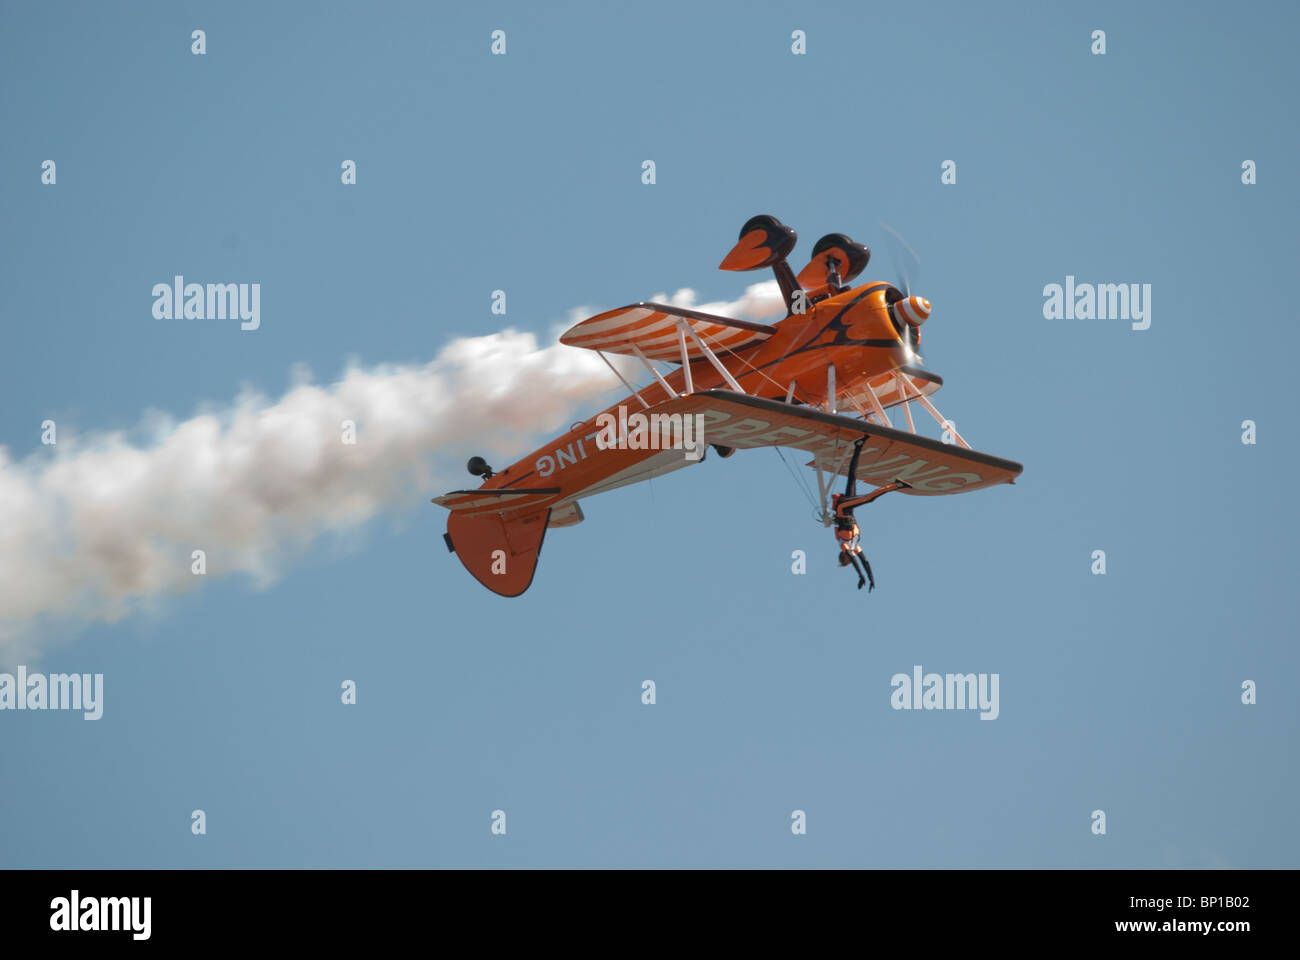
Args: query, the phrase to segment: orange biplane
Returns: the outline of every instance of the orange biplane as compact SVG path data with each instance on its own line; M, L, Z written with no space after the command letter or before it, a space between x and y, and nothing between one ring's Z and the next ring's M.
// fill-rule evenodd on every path
M632 394L502 471L493 471L480 456L469 460L470 473L483 479L479 489L453 491L433 500L451 511L445 542L474 577L498 595L519 596L530 586L547 528L575 525L584 519L580 501L598 493L665 474L703 459L703 442L724 458L738 449L787 446L811 454L821 498L820 517L826 527L836 521L828 495L853 458L859 481L916 496L952 495L1015 481L1021 464L974 451L929 400L943 381L919 366L920 328L932 310L929 301L884 281L848 286L868 263L871 251L842 234L829 234L815 244L811 262L796 275L786 261L798 235L774 217L760 214L744 224L739 241L719 266L725 270L773 269L787 308L786 319L766 325L648 301L613 309L574 325L560 342L597 351ZM604 357L608 353L637 357L654 379L638 390ZM915 433L911 403L933 416L953 442L941 442ZM886 411L901 406L907 430L895 427ZM650 362L658 360L680 365L665 375Z

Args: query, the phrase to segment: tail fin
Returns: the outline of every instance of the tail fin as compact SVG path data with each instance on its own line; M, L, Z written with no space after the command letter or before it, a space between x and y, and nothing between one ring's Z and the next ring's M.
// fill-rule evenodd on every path
M465 567L478 581L498 595L512 597L521 595L531 586L551 512L548 507L527 513L488 513L475 515L454 510L448 518L447 542Z

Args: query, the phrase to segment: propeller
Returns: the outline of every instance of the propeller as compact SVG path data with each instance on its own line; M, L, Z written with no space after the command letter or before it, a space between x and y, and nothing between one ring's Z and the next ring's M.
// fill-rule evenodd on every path
M919 274L920 258L903 237L888 224L881 220L881 226L886 232L888 246L898 282L896 286L901 295L890 304L895 315L895 319L914 359L919 363L924 362L917 352L920 342L920 326L930 315L931 307L930 302L924 298L911 295L912 283Z

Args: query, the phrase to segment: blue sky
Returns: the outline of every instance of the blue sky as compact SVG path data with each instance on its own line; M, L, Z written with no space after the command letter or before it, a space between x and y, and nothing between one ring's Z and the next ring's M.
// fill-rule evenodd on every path
M367 522L294 551L269 584L222 576L114 621L51 616L26 624L32 670L105 674L104 716L0 711L0 866L493 866L1297 867L1294 545L1291 361L1298 346L1289 293L1296 251L1294 5L657 4L630 12L595 4L6 4L0 8L0 443L11 462L45 458L39 424L53 417L63 436L137 430L151 409L182 419L231 404L245 386L277 398L302 364L327 386L350 364L425 364L451 341L512 327L544 338L578 306L596 311L688 286L704 301L733 299L759 277L715 270L748 216L768 211L799 230L798 264L823 232L842 231L878 250L863 279L893 278L879 223L889 221L923 257L915 290L935 303L922 352L946 383L936 402L975 447L1026 465L1018 485L948 498L887 498L868 508L863 539L879 588L861 595L775 453L757 450L589 500L583 525L550 533L532 591L509 601L483 591L441 544L446 514L427 499L469 480L456 465L494 440L427 451L437 479ZM179 273L196 280L262 283L262 326L152 318L150 288ZM1000 674L1000 716L890 709L891 676L925 670ZM1134 332L1124 320L1044 320L1042 288L1066 279L1152 284L1152 327ZM613 386L573 413L585 415L619 396ZM489 312L491 290L508 291L507 317ZM489 55L491 30L507 31L507 55ZM808 551L808 575L790 573L794 549ZM339 184L344 159L357 161L357 185ZM792 30L807 31L807 55L791 55ZM341 681L357 682L357 705L340 704ZM494 809L507 811L507 836L489 832ZM1092 30L1106 30L1107 54L1089 53ZM190 834L193 809L207 812L207 835ZM206 30L207 54L189 53L193 29ZM1106 810L1107 835L1090 832L1092 810ZM657 704L640 703L642 680L657 682ZM957 184L940 184L942 161L956 161ZM1241 704L1242 681L1258 683L1258 703ZM794 809L807 812L807 835L790 832ZM57 161L57 184L40 184L45 159ZM1106 576L1089 572L1096 549L1107 551ZM1240 442L1244 419L1257 422L1258 443ZM1257 163L1258 184L1240 182L1245 159ZM644 159L656 161L657 183L640 183Z

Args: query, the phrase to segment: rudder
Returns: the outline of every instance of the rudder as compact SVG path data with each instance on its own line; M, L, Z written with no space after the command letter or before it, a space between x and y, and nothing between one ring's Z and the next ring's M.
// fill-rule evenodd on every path
M484 586L501 596L514 597L523 594L532 582L551 512L549 508L522 515L495 513L472 515L454 511L448 518L448 536L452 548L468 571Z

